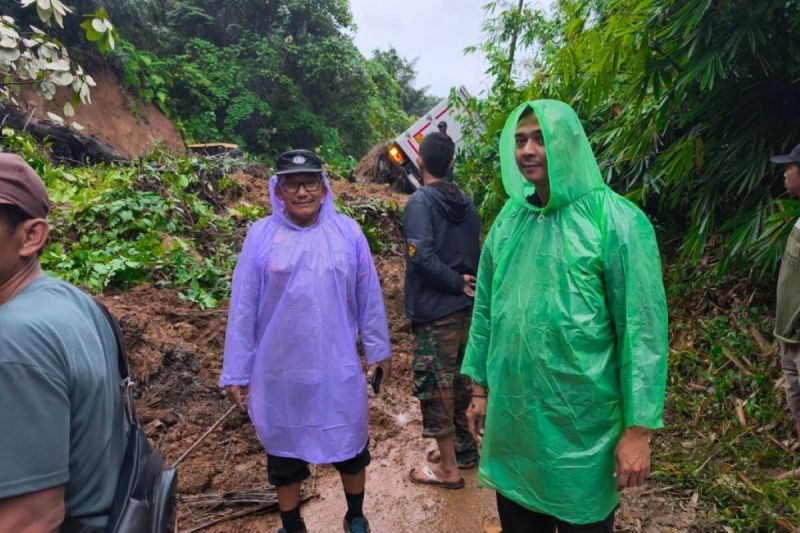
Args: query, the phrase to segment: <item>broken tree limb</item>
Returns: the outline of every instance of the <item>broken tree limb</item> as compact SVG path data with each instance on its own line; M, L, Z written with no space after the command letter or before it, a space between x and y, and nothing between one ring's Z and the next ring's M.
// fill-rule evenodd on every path
M176 468L193 450L225 420L237 407L236 405L232 405L225 414L220 417L216 422L183 453L173 464L170 468Z
M225 521L231 520L254 514L270 512L278 509L277 493L272 489L265 492L256 490L233 492L221 494L204 494L179 497L181 502L191 506L198 506L215 508L221 506L252 504L258 504L253 507L222 516L209 516L201 523L186 529L184 533L191 533L202 530ZM300 495L300 504L316 496L316 494L307 492L304 488Z
M51 144L51 149L55 158L69 161L98 163L102 162L123 161L127 159L114 148L94 137L81 134L65 125L55 123L48 120L42 120L33 116L35 110L24 111L17 107L9 104L0 104L0 115L4 124L19 130L27 131L40 140L47 139Z
M776 346L768 341L758 329L751 321L748 321L750 333L759 349L761 355L769 355L773 354L776 350Z
M185 533L193 533L207 528L222 522L242 517L261 512L266 512L273 508L277 508L278 504L277 501L274 503L263 504L258 506L233 513L232 514L208 520L192 528L185 530Z
M737 418L739 422L742 427L746 427L748 425L744 411L744 406L745 402L739 398L735 398L735 410Z
M792 449L788 447L780 441L773 436L771 435L767 435L767 438L771 441L777 446L787 453L792 453Z
M261 490L253 490L219 493L210 493L191 495L183 495L179 496L180 501L188 506L197 507L215 508L221 506L260 505L277 502L277 495L274 490L269 489L265 491Z
M722 351L726 358L730 361L737 367L747 376L753 376L753 373L749 370L748 365L743 362L742 358L737 356L730 350L726 347L722 345Z

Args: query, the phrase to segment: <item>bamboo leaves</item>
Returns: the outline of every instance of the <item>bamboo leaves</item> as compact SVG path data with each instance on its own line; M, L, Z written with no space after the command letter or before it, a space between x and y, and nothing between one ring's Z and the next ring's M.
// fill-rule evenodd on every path
M699 256L712 236L722 232L730 259L721 266L737 265L771 273L778 253L765 247L781 247L781 238L761 238L779 225L780 236L787 230L780 218L793 216L783 210L772 216L771 197L782 192L779 169L767 163L769 156L800 142L797 126L800 115L800 0L765 0L753 3L745 0L680 2L675 0L561 0L543 23L526 29L539 53L536 69L517 76L518 87L497 84L483 107L485 123L492 124L518 104L520 97L553 98L571 102L584 120L601 167L615 189L647 204L652 214L690 228L681 246L689 258ZM503 46L504 33L496 31L498 22L484 25L489 29L483 49ZM749 259L755 255L770 263L754 266Z

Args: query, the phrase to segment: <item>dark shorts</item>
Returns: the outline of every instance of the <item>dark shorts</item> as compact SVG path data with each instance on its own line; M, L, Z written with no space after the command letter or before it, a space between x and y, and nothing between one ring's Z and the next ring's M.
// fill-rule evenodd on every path
M268 479L271 484L278 487L300 482L306 479L310 476L309 463L301 459L277 456L267 454L267 467ZM365 469L371 463L371 456L369 450L369 440L363 450L354 457L343 462L332 463L336 470L343 474L354 475Z
M602 521L588 524L577 525L562 521L552 516L539 513L530 510L503 496L498 491L497 496L497 507L503 533L528 533L532 532L545 533L594 533L614 533L614 511Z
M459 371L463 361L471 318L471 309L464 309L432 322L424 324L415 324L413 328L416 343L413 359L413 374L412 393L420 402L423 418L423 437L434 438L455 435L456 452L476 449L475 443L467 428L466 411L471 400L471 379Z

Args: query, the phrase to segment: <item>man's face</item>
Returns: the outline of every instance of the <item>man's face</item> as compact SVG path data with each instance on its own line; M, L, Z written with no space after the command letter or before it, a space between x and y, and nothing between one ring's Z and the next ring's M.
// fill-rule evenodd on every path
M33 219L25 221L12 228L11 224L4 216L0 215L0 286L24 269L27 263L32 257L36 257L39 251L44 245L49 231L46 222L41 219Z
M284 201L288 216L293 222L301 226L307 226L316 222L326 190L320 174L312 173L298 173L286 175L280 178L276 191L277 196Z
M16 272L19 267L19 250L18 239L15 238L15 232L1 215L0 217L0 284L2 284L10 278Z
M519 121L515 135L515 158L520 171L525 179L536 186L548 185L547 159L542 131L535 114L531 112Z
M784 184L788 193L796 197L800 197L800 164L789 164L784 173Z

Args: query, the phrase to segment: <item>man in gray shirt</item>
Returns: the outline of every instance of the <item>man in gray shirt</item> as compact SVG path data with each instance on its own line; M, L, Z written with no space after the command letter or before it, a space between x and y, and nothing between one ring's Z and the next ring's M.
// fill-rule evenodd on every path
M49 228L46 218L50 204L45 186L37 174L17 155L0 153L0 395L0 531L58 531L66 517L75 518L88 531L105 527L125 449L127 426L120 395L116 345L113 333L103 313L91 298L73 286L44 275L39 263L39 255L48 240Z

